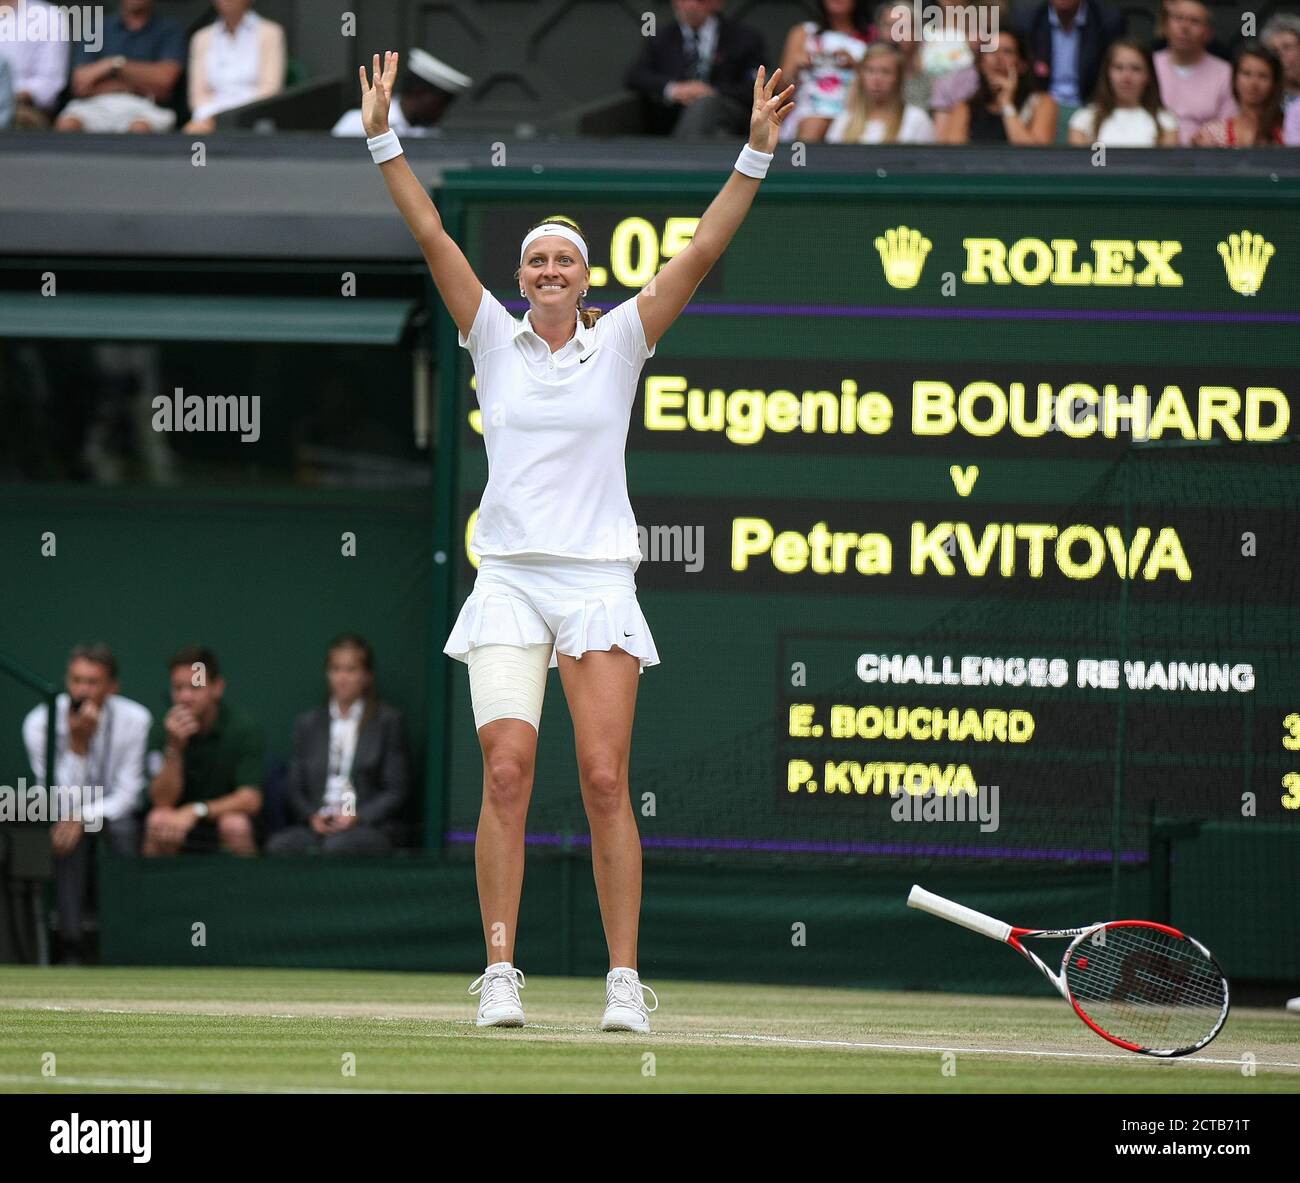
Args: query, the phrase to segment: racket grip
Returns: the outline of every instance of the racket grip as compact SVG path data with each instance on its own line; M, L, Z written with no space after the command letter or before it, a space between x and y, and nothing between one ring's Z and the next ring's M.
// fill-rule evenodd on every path
M907 906L924 911L1001 942L1005 942L1012 931L1011 925L927 891L918 885L913 885L907 900Z

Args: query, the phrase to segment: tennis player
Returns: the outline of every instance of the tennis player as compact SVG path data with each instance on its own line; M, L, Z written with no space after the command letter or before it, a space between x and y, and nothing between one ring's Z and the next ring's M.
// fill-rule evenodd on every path
M459 613L443 652L468 665L473 710L484 761L483 799L476 837L477 878L488 965L469 990L479 994L478 1026L523 1026L522 973L513 963L524 863L525 829L547 671L557 666L573 723L582 796L590 826L594 873L610 957L602 1029L648 1032L651 1026L636 963L641 886L641 848L627 781L638 674L660 660L636 596L634 573L642 557L626 484L624 448L641 369L743 222L768 168L795 88L775 92L780 72L756 71L749 139L726 183L700 220L692 242L666 264L646 289L605 313L583 307L590 276L588 245L576 222L555 215L522 232L516 282L530 309L517 321L482 283L445 229L429 196L408 165L387 117L399 56L391 51L359 71L368 148L422 252L473 363L490 472L470 545L481 561L473 590Z

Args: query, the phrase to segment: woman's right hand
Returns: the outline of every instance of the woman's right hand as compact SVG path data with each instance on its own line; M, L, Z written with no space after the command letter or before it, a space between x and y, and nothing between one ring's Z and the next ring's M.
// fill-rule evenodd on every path
M1008 106L1016 106L1015 99L1019 84L1019 75L1014 67L1008 67L1007 71L995 82L995 101L999 111Z
M362 65L359 69L362 92L362 121L367 136L372 138L388 131L388 112L393 89L397 75L399 54L393 51L386 51L381 75L379 54L373 56L372 82L367 76L366 66Z

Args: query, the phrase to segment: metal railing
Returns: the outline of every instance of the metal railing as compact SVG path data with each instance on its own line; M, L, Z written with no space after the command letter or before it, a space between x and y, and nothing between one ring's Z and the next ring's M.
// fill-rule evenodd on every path
M4 653L0 653L0 671L37 693L43 698L47 708L44 781L46 790L53 775L56 751L56 703L59 687ZM48 943L41 899L41 894L38 890L32 897L37 947L37 961L42 967L49 964Z

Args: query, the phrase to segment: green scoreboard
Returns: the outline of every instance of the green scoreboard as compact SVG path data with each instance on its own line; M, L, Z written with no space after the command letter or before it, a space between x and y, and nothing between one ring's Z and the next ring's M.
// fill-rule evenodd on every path
M767 181L733 242L644 367L627 442L628 485L640 529L639 596L663 660L641 677L632 764L632 796L646 846L663 852L1097 861L1141 858L1152 815L1300 823L1300 696L1297 532L1300 522L1300 427L1292 420L1300 384L1300 244L1296 181L1081 177L821 177L794 168ZM517 317L518 242L532 220L562 212L582 224L593 256L588 306L608 308L633 297L687 242L725 176L520 177L473 173L450 180L439 201L478 276ZM467 538L488 473L468 356L443 327L442 395L454 409L455 470L447 479L445 634L476 573ZM530 832L542 843L585 832L568 719L556 676L543 715ZM463 666L450 676L446 788L450 839L469 841L480 805L481 765Z

